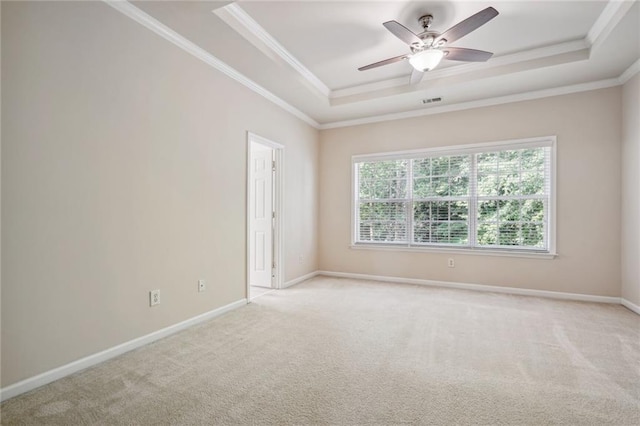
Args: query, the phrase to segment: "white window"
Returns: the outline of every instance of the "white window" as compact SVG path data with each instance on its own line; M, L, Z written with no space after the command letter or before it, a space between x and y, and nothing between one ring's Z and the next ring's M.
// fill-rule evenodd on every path
M483 251L489 250L554 253L554 189L555 137L541 138L416 151L353 156L353 230L352 241L355 246L385 246L394 247L456 249Z

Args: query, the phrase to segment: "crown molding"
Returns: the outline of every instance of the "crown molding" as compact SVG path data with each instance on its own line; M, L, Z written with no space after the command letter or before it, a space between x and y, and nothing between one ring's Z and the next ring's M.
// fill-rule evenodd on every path
M585 40L591 48L596 49L609 35L634 4L635 0L609 0L607 4L588 32Z
M319 128L321 130L355 126L366 124L404 119L437 114L491 106L537 99L580 92L607 88L620 85L619 77L598 81L573 85L565 86L498 97L435 107L425 109L408 111L400 113L395 113L349 120L321 124Z
M281 108L315 128L319 128L319 123L309 116L295 107L245 76L219 59L146 13L125 0L102 0L102 1L128 17L139 23L180 48L236 81L275 104Z
M243 29L256 38L299 74L309 83L325 97L330 97L331 91L325 84L272 36L257 22L236 3L231 3L222 8L212 11L222 19L229 24L228 19L233 17ZM246 37L246 34L240 34Z
M633 77L639 72L640 72L640 59L638 59L618 77L619 82L620 86L624 84Z

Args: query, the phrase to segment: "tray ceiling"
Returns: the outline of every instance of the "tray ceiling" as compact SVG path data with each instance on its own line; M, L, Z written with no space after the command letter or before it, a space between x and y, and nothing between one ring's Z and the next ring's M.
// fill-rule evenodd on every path
M144 15L223 63L252 84L292 109L317 127L329 127L403 116L417 115L472 106L615 85L620 83L619 77L638 62L640 55L640 5L633 1L430 1L422 2L394 1L271 1L205 2L175 1L149 2L130 2L130 15ZM396 20L415 32L421 31L417 19L428 12L435 17L431 28L441 32L488 6L496 8L500 14L494 19L451 45L495 52L487 63L443 62L417 85L408 85L411 66L405 61L366 71L358 71L357 67L408 52L408 48L382 26L383 21ZM439 103L423 104L422 99L442 97Z

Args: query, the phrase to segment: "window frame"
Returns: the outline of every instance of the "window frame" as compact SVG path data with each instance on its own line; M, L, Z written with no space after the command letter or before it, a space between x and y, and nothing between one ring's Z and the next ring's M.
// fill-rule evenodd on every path
M351 159L351 248L356 249L419 252L433 252L543 258L555 258L556 252L556 135L523 139L499 141L411 150L353 155ZM358 191L359 187L357 163L377 161L398 160L405 160L409 161L426 157L471 155L490 152L548 147L550 155L549 162L544 165L550 169L544 171L549 177L548 188L549 194L547 212L548 221L545 236L548 248L521 247L513 248L504 246L492 247L475 246L476 230L478 224L477 215L470 213L477 210L478 196L470 187L469 202L469 245L414 243L412 239L413 213L408 212L406 217L411 226L407 228L407 242L388 242L358 241ZM407 178L408 182L407 194L408 210L414 204L412 175L409 171ZM472 158L473 169L469 177L470 181L477 178L476 163Z

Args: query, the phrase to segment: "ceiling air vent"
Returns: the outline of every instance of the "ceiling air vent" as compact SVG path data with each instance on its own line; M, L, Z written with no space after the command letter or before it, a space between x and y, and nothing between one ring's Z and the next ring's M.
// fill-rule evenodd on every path
M440 97L434 97L436 98L424 99L422 101L423 104L428 104L442 101L442 98Z

